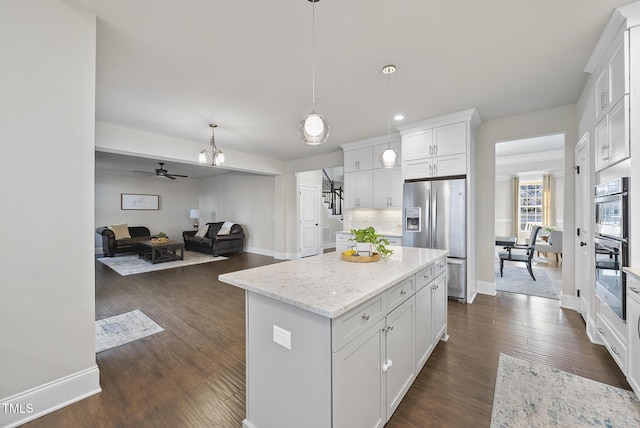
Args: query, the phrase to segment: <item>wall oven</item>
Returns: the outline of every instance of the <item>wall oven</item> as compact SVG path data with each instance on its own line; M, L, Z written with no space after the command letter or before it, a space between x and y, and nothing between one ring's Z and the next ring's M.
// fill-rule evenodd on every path
M622 177L615 180L600 184L595 187L595 215L596 219L594 243L595 263L596 295L622 320L626 320L626 275L621 269L628 264L628 177Z

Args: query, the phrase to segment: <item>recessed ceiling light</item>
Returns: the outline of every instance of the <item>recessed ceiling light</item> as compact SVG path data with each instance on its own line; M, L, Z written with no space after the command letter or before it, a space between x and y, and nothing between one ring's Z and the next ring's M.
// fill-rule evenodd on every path
M394 116L394 120L396 121L400 121L404 119L404 115L402 114L397 114Z

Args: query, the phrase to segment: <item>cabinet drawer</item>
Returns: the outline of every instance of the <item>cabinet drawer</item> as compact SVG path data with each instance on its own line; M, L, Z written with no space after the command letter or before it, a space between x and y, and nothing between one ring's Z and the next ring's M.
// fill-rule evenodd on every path
M341 242L348 243L351 237L351 235L350 234L340 233L336 233L336 242Z
M415 284L414 277L411 277L395 285L386 291L387 308L387 312L390 312L410 297L415 294Z
M617 335L612 328L602 316L598 313L597 318L597 329L601 337L605 343L611 355L622 371L622 372L626 374L626 359L627 351L626 346L622 338Z
M441 273L447 270L447 260L448 259L444 258L437 261L436 260L435 267L435 276L437 276Z
M386 293L381 293L380 295L360 305L346 313L332 320L332 348L333 352L337 351L364 331L370 326L379 320L384 319L387 313L386 302Z
M434 270L436 269L434 264L428 266L417 272L415 276L416 282L416 291L420 290L435 278Z

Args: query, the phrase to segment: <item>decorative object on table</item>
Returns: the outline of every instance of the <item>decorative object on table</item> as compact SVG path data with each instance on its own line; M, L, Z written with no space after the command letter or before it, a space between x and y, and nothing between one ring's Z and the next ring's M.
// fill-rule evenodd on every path
M129 194L121 193L121 210L159 210L159 195L137 194Z
M390 136L390 123L391 119L390 104L390 77L397 69L395 65L388 65L382 68L382 73L388 77L388 93L387 116L388 140L388 146L380 155L379 159L381 163L384 168L392 168L397 166L397 152L391 147Z
M359 256L371 256L375 253L377 253L383 258L390 256L393 252L393 250L388 249L389 241L384 239L382 235L378 234L372 226L360 229L351 229L351 233L354 237L349 240L356 242L356 254ZM365 244L363 245L357 245L359 244Z
M95 321L96 340L96 344L95 352L97 353L149 336L165 330L138 309L130 312L107 318L101 320Z
M206 164L213 166L218 166L225 162L225 156L221 149L217 148L215 141L214 129L219 125L211 123L209 125L212 130L212 135L210 141L210 151L202 150L199 155L199 163Z
M299 127L299 135L304 143L310 145L318 145L326 142L329 134L329 125L327 120L322 115L315 112L315 3L320 0L307 0L312 3L312 112L304 116L301 121Z
M190 213L189 215L190 219L194 220L193 223L194 230L198 230L199 226L200 210L198 209L190 209Z
M370 255L358 255L355 249L350 249L352 250L347 250L342 252L341 256L342 260L350 262L366 263L380 261L381 257L379 253L374 253Z
M491 428L510 427L640 427L640 402L634 392L615 387L554 368L541 363L528 361L500 353L499 358L491 421Z
M162 244L167 243L169 242L169 238L165 233L161 232L152 237L150 241L154 244Z
M151 272L155 271L206 263L227 260L227 257L221 256L212 257L210 253L208 254L185 251L183 260L177 260L154 264L140 258L138 254L119 255L114 257L97 258L97 261L107 266L122 276Z

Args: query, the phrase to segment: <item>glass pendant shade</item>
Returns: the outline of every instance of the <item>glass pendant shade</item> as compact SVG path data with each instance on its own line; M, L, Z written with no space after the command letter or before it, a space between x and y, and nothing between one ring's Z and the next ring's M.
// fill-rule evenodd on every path
M327 120L321 115L314 112L306 115L301 119L299 130L299 134L303 142L309 145L317 145L326 142L329 134L329 125Z
M206 150L200 151L198 159L199 163L203 163L204 164L209 163L208 160L208 158Z
M393 148L389 147L381 153L379 160L384 168L394 168L397 164L397 152Z
M218 166L225 162L225 157L222 151L215 144L215 140L214 129L218 126L214 124L209 125L212 129L212 134L210 142L210 153L206 150L202 150L199 154L198 159L199 163L208 164L212 166Z

